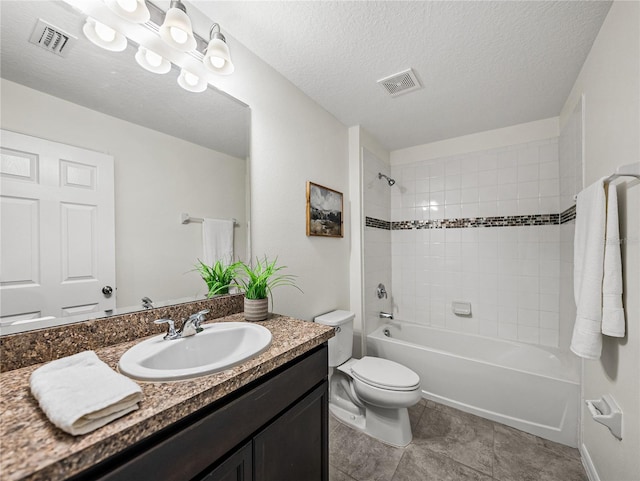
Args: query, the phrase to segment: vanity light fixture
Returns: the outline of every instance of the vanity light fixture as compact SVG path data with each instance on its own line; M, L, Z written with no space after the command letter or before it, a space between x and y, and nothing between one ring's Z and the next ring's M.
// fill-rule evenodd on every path
M178 84L184 89L188 91L196 93L206 91L208 84L206 80L182 68L180 74L177 80Z
M180 0L172 0L168 11L166 12L164 21L159 30L159 33L164 42L176 49L183 52L188 52L196 49L197 43L193 33L190 19L186 12L186 8Z
M129 21L136 23L147 23L150 19L150 12L144 0L105 0L106 6L119 16Z
M85 12L88 16L83 31L87 38L96 45L107 50L118 52L126 49L128 40L120 31L132 32L131 37L133 43L138 46L135 58L138 64L148 71L159 74L169 73L174 63L178 67L190 65L186 71L183 67L177 80L180 86L189 92L202 92L207 89L209 72L221 75L229 75L235 70L225 36L221 32L220 24L214 23L210 29L208 42L193 32L191 21L181 0L171 0L169 10L165 12L154 4L145 0L103 0L100 9L104 10L108 9L127 21L139 24L138 26L128 25L108 13L90 9ZM150 32L156 40L149 40L152 50L140 44L140 39L145 39ZM115 22L115 28L101 22L98 19L109 18L108 23ZM143 28L148 31L141 37L138 31ZM193 64L193 59L202 65ZM74 0L82 4L82 0ZM158 42L158 35L162 41Z
M221 32L220 27L218 23L214 23L210 30L210 40L206 49L203 61L205 67L214 73L225 75L231 74L234 70L234 66L231 60L229 49L224 36Z
M107 50L117 52L125 50L127 46L127 41L126 37L112 28L98 21L91 17L88 17L82 29L84 34L91 42L100 47Z

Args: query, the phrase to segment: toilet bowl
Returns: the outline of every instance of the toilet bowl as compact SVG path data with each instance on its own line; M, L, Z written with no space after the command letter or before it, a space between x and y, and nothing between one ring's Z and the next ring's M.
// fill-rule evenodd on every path
M355 316L352 312L338 310L316 317L315 322L336 327L336 336L329 340L329 365L330 369L329 408L331 412L337 419L386 443L396 446L405 446L411 442L412 435L407 408L417 403L421 397L420 380L418 375L408 368L398 363L384 359L368 356L358 359L351 358L353 337L353 320Z

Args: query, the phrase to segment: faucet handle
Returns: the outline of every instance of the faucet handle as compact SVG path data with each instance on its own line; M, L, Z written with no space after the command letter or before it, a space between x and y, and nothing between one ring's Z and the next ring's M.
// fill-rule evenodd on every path
M208 309L205 309L200 311L189 316L188 320L193 322L194 325L198 333L199 332L203 330L200 326L201 323L206 320L204 316L210 312Z
M201 321L205 320L204 319L204 315L208 314L211 311L208 309L204 309L192 315L192 317L195 317Z
M168 325L167 333L164 337L165 340L171 340L176 339L181 337L180 333L176 331L174 321L170 319L158 319L153 321L156 324L160 324L167 323Z

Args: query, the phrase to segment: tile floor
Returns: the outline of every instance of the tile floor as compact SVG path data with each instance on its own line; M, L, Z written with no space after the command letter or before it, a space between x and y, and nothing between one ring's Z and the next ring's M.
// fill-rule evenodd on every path
M330 481L550 481L588 481L577 450L517 430L512 428L429 401L422 400L419 404L410 409L410 415L414 439L406 448L398 448L386 445L331 418L329 439L330 449Z

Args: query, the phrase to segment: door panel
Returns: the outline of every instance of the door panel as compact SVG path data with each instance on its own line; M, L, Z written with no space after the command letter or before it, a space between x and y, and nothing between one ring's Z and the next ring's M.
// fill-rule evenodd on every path
M0 171L1 179L0 203L2 222L0 236L2 263L0 270L1 324L7 324L19 319L30 319L36 311L41 316L59 317L115 308L115 296L106 297L101 290L104 285L115 286L114 192L113 177L113 157L104 154L3 130Z

